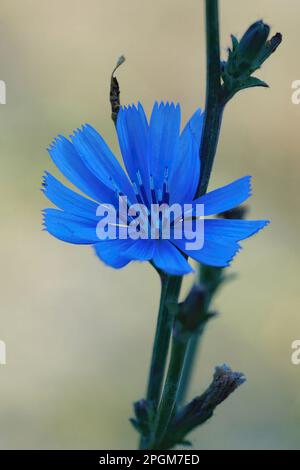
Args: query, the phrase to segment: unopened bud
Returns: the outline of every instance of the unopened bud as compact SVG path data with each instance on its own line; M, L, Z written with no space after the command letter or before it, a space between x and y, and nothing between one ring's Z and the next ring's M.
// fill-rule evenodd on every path
M270 32L270 27L262 21L257 21L249 27L245 33L240 41L239 46L239 53L240 61L247 64L251 65L254 60L258 57L265 46L267 40Z

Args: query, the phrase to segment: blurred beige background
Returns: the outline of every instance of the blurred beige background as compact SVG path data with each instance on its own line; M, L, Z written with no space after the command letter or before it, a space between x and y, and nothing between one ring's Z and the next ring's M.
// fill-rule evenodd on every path
M7 104L0 106L1 131L0 148L1 168L0 177L1 199L0 338L7 343L7 365L0 367L0 449L91 449L135 448L136 436L128 421L133 401L143 396L150 357L159 291L158 279L150 266L135 264L119 272L102 266L90 248L67 245L42 232L40 210L48 204L39 191L42 173L46 168L57 174L45 149L57 133L67 134L86 121L94 124L117 152L117 146L108 99L109 75L118 56L124 52L128 61L117 74L121 83L123 104L141 99L149 113L154 99L181 101L185 120L200 105L204 104L205 82L203 0L0 0L0 78L7 83ZM299 36L300 1L295 0L254 0L250 2L223 0L221 4L222 49L224 54L231 34L241 35L252 21L262 18L284 34L284 43L259 74L271 85L270 90L255 89L239 94L226 110L211 188L251 173L255 183L250 216L272 219L269 229L243 244L244 248L231 269L239 272L239 279L224 288L215 302L223 314L210 325L204 340L190 396L201 392L210 381L214 366L226 362L247 375L248 382L218 410L214 419L191 436L198 449L300 449L300 367L291 366L291 342L300 338L299 285L299 265L300 107L291 103L291 82L300 78ZM186 278L186 288L193 279Z

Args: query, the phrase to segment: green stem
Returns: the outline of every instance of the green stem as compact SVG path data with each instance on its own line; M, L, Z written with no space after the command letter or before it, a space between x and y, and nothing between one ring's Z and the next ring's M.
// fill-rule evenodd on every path
M182 404L186 401L186 397L191 380L193 371L195 367L196 359L197 358L201 340L206 327L207 321L204 321L202 325L199 325L198 331L192 335L191 339L188 346L187 353L186 361L182 376L180 387L178 394L178 403ZM208 315L209 311L209 307L212 299L212 296L211 296L207 305L204 310L204 318Z
M173 335L170 361L166 379L161 400L157 414L154 434L150 449L161 449L161 444L163 441L169 425L176 409L177 398L187 349L188 343L188 338L184 340L180 339Z
M201 175L197 195L199 196L206 193L215 156L219 137L224 106L222 100L221 73L220 51L219 28L218 0L205 0L206 10L206 32L207 54L207 94L206 103L205 120L200 151L201 165ZM172 350L168 372L160 405L158 410L154 440L154 447L159 445L163 438L174 410L179 395L185 395L192 372L192 367L194 363L200 335L197 336L189 347L189 342L182 343L173 338ZM181 388L180 383L183 374L184 380L184 384ZM187 354L186 362L183 360Z
M161 394L161 391L164 377L169 346L172 326L172 318L167 304L177 303L180 291L182 281L182 277L169 276L163 273L160 273L161 281L161 295L156 330L151 361L146 398L148 402L152 403L155 411L157 409ZM143 449L147 447L147 443L144 436L141 437L140 448Z
M205 0L206 12L206 38L207 76L206 85L207 89L206 98L205 121L204 126L200 151L201 167L201 175L198 190L198 196L206 193L215 156L218 142L223 111L221 80L220 42L219 37L219 23L218 0Z
M192 375L198 353L201 340L207 324L206 318L209 313L210 308L214 295L224 281L223 269L210 266L199 265L198 282L202 287L205 293L205 299L203 315L203 322L199 325L198 330L192 337L188 347L186 365L184 369L179 392L178 397L180 403L184 403Z
M192 373L194 369L198 350L200 345L199 346L200 340L200 334L194 334L191 339L188 346L185 365L182 376L180 387L178 394L178 400L179 404L185 403L188 389L192 377Z
M220 55L219 21L218 0L205 0L206 18L206 46L207 68L207 89L204 127L200 149L201 169L201 174L197 194L199 196L205 194L207 190L217 148L224 108L222 97ZM185 397L190 381L199 345L201 335L195 335L190 343L187 354L180 393L180 400Z
M147 400L153 402L154 406L156 407L159 401L165 369L170 338L172 324L168 308L168 303L176 302L178 298L181 285L182 278L167 276L165 274L161 274L161 296L154 342L147 392Z

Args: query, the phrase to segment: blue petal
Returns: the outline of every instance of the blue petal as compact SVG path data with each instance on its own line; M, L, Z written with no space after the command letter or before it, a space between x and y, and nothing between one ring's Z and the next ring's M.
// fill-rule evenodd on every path
M97 256L106 264L117 269L122 268L132 261L148 261L152 259L155 245L152 240L133 240L129 238L124 240L117 239L115 240L107 240L99 242L95 246Z
M204 122L204 118L205 114L202 112L200 108L195 112L187 123L181 135L181 139L184 139L186 137L185 133L188 132L188 138L190 138L190 134L195 142L199 149L201 143L203 126Z
M181 276L193 272L193 270L185 258L179 251L176 247L171 244L168 240L158 240L155 244L155 252L153 258L153 262L156 267L171 275L176 275Z
M115 239L117 240L107 240L101 241L94 245L95 252L99 259L107 265L117 269L123 268L125 266L131 261L125 254L124 256L124 251L132 245L133 241L129 239L123 240Z
M117 125L117 130L119 141L121 151L127 172L131 180L139 186L140 184L138 173L139 173L149 200L150 200L150 175L148 155L148 147L149 127L144 110L141 104L139 102L138 107L132 106L121 108L118 114Z
M59 239L66 242L76 244L92 244L99 241L96 231L96 223L80 217L55 209L46 209L43 211L44 219L44 224L45 228L50 234Z
M62 136L59 136L51 145L48 150L52 160L66 178L84 193L97 201L102 202L116 204L116 196L114 191L113 191L100 181L95 176L86 166L80 157L73 144L69 140Z
M99 133L90 125L86 125L81 128L83 129L78 129L71 138L75 148L86 166L95 176L101 182L112 190L127 196L133 204L136 201L133 189L123 169Z
M237 220L219 219L217 220L205 220L204 225L204 246L199 250L186 250L186 244L187 240L173 240L174 246L175 245L189 256L201 263L213 266L221 267L225 267L229 266L233 258L240 249L239 241L252 236L268 224L268 221L249 221Z
M212 240L216 239L220 239L224 241L231 240L238 241L243 240L253 235L262 229L269 224L269 221L263 220L254 221L252 220L243 220L221 219L210 219L205 221L205 236Z
M208 193L205 195L197 199L193 203L193 205L198 204L204 204L204 216L212 215L224 212L233 208L239 205L251 196L251 176L246 176L235 181L230 184Z
M154 254L155 248L155 241L153 240L147 240L139 239L141 240L136 240L124 253L124 255L130 259L138 261L148 261L152 259Z
M180 138L180 150L175 156L170 169L170 176L169 180L171 203L181 202L188 203L192 201L195 195L199 183L200 175L200 162L199 151L204 118L204 112L203 114L199 108L194 114L185 126Z
M96 213L98 205L94 202L78 194L65 186L61 183L53 176L50 173L46 172L43 181L43 191L46 197L54 204L59 208L71 214L80 216L88 219L95 220L96 218Z
M153 177L155 187L158 191L162 189L165 172L165 168L171 169L172 163L176 157L179 150L180 134L180 122L181 118L180 107L179 105L161 103L162 104L155 103L150 120L149 139L149 145L148 149L149 153L150 173Z
M231 241L225 244L222 240L211 240L207 237L204 242L203 246L200 250L196 250L186 249L186 240L173 240L174 245L176 246L185 253L192 258L201 263L212 266L219 267L228 267L233 258L240 249L240 246L236 243Z

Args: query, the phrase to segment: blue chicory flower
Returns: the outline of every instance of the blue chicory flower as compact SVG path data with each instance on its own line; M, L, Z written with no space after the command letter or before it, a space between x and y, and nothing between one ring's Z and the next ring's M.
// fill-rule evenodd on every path
M115 268L122 268L132 261L150 261L158 268L171 275L183 275L192 272L188 257L205 264L220 267L227 267L240 248L239 241L248 238L264 227L269 222L222 219L204 219L204 244L200 250L188 250L184 239L178 240L171 236L170 239L116 239L100 240L97 236L96 227L99 220L96 214L99 204L110 204L117 208L119 195L125 195L132 203L142 202L146 205L163 202L185 204L192 204L193 209L198 204L204 204L204 216L211 216L231 209L243 203L251 194L250 176L246 176L228 185L208 193L194 200L200 175L199 149L203 123L203 115L199 109L188 122L183 131L180 133L181 115L179 105L155 103L149 123L141 104L121 108L117 119L117 133L127 175L101 136L92 126L86 125L74 132L70 139L60 136L53 142L49 149L50 156L63 175L88 198L66 187L47 171L44 177L43 190L46 196L59 209L49 208L44 210L44 225L47 231L57 238L68 243L93 245L97 256L106 264Z

